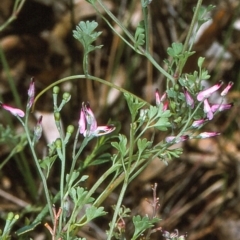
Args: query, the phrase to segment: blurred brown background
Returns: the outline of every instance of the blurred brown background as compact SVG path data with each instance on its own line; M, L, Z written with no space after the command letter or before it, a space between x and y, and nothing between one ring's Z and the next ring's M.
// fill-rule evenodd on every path
M206 59L204 65L211 75L211 83L221 80L235 82L234 88L227 101L234 101L235 105L232 110L219 116L206 126L206 130L223 132L221 137L194 142L189 142L184 145L184 153L181 158L173 161L167 167L158 158L131 185L124 202L126 206L131 207L133 214L147 214L150 207L145 198L151 198L151 184L158 183L158 196L161 204L159 215L162 220L159 225L169 232L177 228L183 235L187 231L189 240L226 240L240 240L240 158L239 110L240 46L240 4L238 0L205 0L202 5L212 4L216 6L209 16L211 20L199 32L193 48L197 52L187 63L184 70L187 74L197 69L197 58L203 55ZM81 20L96 20L99 24L97 30L103 32L95 45L104 44L103 48L90 54L90 71L92 75L105 79L125 88L152 103L154 102L154 91L156 87L163 89L165 79L157 70L148 64L147 60L137 55L115 36L104 21L97 15L92 7L84 0L69 1L65 0L27 0L16 20L0 33L0 46L6 58L10 73L16 85L22 101L25 105L30 77L35 76L38 92L60 78L83 73L82 66L82 47L72 36L72 31ZM150 41L151 51L155 59L164 67L164 61L167 57L166 51L172 42L184 42L193 14L192 10L198 1L182 0L153 0L149 6L151 33ZM62 91L69 91L73 98L61 116L65 125L71 123L76 125L82 101L89 101L100 123L105 123L109 119L121 121L123 133L128 128L129 118L126 108L126 104L120 93L114 91L98 83L80 79L61 85ZM0 211L21 211L23 205L6 197L6 192L27 203L31 201L24 187L24 183L20 184L21 174L12 160L1 171L0 180L1 196ZM103 2L133 33L142 17L140 1L110 0ZM4 102L11 104L14 100L9 84L8 76L1 63L0 68L0 93ZM2 0L0 6L0 25L12 14L13 0ZM35 108L42 113L50 113L52 109L51 93L46 93ZM100 167L89 169L90 183L94 183L96 176L101 173ZM110 205L114 204L117 197L115 192L105 204L108 211L112 212ZM0 161L9 153L9 149L2 144L0 152ZM104 234L109 218L99 224L101 229L95 230ZM58 180L55 172L52 176L53 187ZM157 232L152 239L161 239L161 233ZM91 234L87 230L86 236L89 240ZM101 239L92 233L92 239Z

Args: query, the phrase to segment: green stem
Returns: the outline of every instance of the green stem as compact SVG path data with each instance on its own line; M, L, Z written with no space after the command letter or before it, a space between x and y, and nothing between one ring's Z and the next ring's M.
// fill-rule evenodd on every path
M118 199L116 207L114 211L114 214L111 222L111 226L109 231L107 240L110 240L112 238L114 229L115 227L115 223L116 223L120 208L128 186L128 176L129 175L125 174L124 182Z
M3 23L0 27L0 32L2 31L15 20L17 19L17 16L21 10L26 0L16 0L14 5L12 14L5 23Z
M175 81L173 77L158 64L148 52L149 51L144 51L144 50L140 48L137 51L134 47L134 43L132 46L120 33L118 33L105 17L100 13L96 5L94 3L93 6L95 9L107 23L112 30L129 46L135 51L138 53L143 55L148 58L149 61L165 76L172 81L173 85L175 82ZM118 25L131 41L131 42L135 43L135 40L133 36L123 25L105 6L102 2L103 1L98 0L98 2L111 19ZM146 47L148 47L147 38L146 40ZM146 28L146 25L145 26Z
M200 8L202 4L202 0L198 0L194 13L194 15L191 22L187 36L185 41L184 44L182 51L183 54L187 49L188 48L190 39L192 35L195 24L197 21L199 13Z
M22 124L26 133L26 134L28 141L32 154L34 161L40 176L42 181L43 187L45 194L45 196L47 201L48 207L50 214L52 222L54 223L54 217L52 209L52 206L50 198L47 184L46 179L43 173L38 160L34 147L34 143L31 139L28 127L28 123L29 111L26 111L25 122L25 123L18 117L19 120Z
M69 179L71 179L71 177L75 168L76 163L78 159L78 158L82 152L84 148L88 143L89 142L89 138L85 137L76 155L73 156L73 158L71 168L69 174Z
M148 7L146 6L144 6L144 0L141 0L142 9L144 21L145 35L145 42L146 40L145 46L145 50L148 54L149 50L149 29L148 22L149 24L148 17Z
M3 51L2 47L0 45L0 55L1 61L3 65L4 70L5 70L9 85L14 98L16 104L18 108L23 108L23 106L22 106L20 97L15 84L14 80L11 75L9 65L8 66L7 60Z
M125 171L125 175L123 185L115 208L113 217L111 223L110 229L109 231L107 240L110 240L112 237L115 226L120 209L122 204L125 193L129 184L129 179L131 172L131 165L133 158L134 140L134 126L133 128L134 123L131 124L130 133L129 151L127 167Z
M32 111L34 111L35 105L38 100L41 96L42 95L50 89L59 84L64 82L79 79L86 79L86 76L84 75L73 75L75 76L71 76L64 78L63 78L53 83L40 92L35 98L32 108ZM142 102L143 102L149 106L150 106L150 104L141 98L133 94L126 90L125 89L113 84L113 83L107 81L90 75L89 76L88 74L87 79L99 82L106 85L118 90L123 93L127 93L132 95L135 98Z

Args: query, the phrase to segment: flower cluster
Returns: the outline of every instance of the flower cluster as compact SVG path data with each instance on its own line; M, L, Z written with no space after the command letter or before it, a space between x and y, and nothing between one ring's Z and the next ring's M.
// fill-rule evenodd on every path
M97 122L95 117L90 107L90 105L89 103L85 104L83 101L82 106L80 113L80 116L78 124L79 124L79 128L80 134L81 134L85 137L89 137L91 136L95 137L100 136L111 133L111 132L115 130L115 127L111 125L99 126L97 126Z
M212 104L209 102L209 98L217 91L222 87L223 83L224 82L220 81L218 83L211 87L201 91L197 94L196 99L196 100L193 98L185 86L183 89L183 91L185 98L185 102L188 107L189 105L189 108L194 109L195 104L203 103L203 113L205 114L204 118L193 121L191 127L194 128L199 128L205 124L208 121L213 119L215 113L224 111L232 108L233 107L233 103L224 103L223 98L220 104ZM192 138L206 138L216 136L220 134L221 133L215 132L205 132L201 133L197 136L190 137L189 135L171 136L166 137L165 141L168 143L176 143L180 142L185 141ZM156 105L159 106L161 102L166 107L163 109L167 110L167 105L163 103L166 102L166 94L165 92L161 98L158 90L156 90L155 95L156 101ZM220 95L222 98L227 94L233 85L233 82L229 82L228 84L223 90Z
M209 102L209 97L218 90L220 89L224 82L220 81L218 83L211 87L205 90L199 92L197 96L197 100L204 103L204 111L206 114L208 119L211 120L213 119L214 113L218 111L222 111L230 109L233 105L233 103L223 104L224 103L218 104L213 104L211 107L211 104ZM220 95L223 97L226 95L233 85L233 82L229 82L226 88L222 91Z

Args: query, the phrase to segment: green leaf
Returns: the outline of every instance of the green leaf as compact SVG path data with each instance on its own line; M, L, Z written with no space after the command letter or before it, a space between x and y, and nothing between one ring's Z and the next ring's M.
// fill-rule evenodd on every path
M137 27L134 38L135 38L135 41L134 46L136 50L139 46L142 46L145 42L145 32L144 21L142 20Z
M156 223L160 221L160 219L158 218L149 219L149 217L145 216L141 218L142 217L138 215L133 217L133 222L135 229L134 234L132 238L132 240L134 240L138 238L142 233L148 229L152 228L154 225Z
M49 170L56 159L57 157L57 155L55 155L50 157L48 156L46 157L42 160L40 160L40 167L44 169L48 168Z
M91 162L88 166L98 165L111 161L111 154L107 153L104 153L95 160Z
M89 222L95 218L106 215L108 213L104 211L104 207L100 207L98 208L94 206L90 206L90 207L86 209L86 212L87 222Z
M19 236L25 233L32 231L36 228L36 226L40 224L42 222L36 222L38 223L34 223L30 225L26 226L25 226L21 228L14 233L18 236Z
M202 79L206 80L210 78L210 74L209 76L208 71L204 69L203 71L202 69L201 78Z
M124 95L126 99L131 115L132 119L132 122L134 122L136 118L137 114L139 110L140 109L144 106L145 106L146 103L144 102L140 102L139 99L138 99L131 94L127 93L124 93Z
M79 187L75 188L71 188L69 192L70 197L72 198L75 205L79 207L79 206L83 206L85 204L90 203L94 201L94 198L90 197L89 199L86 199L86 197L88 193L89 192L83 189L85 188Z
M201 70L202 66L202 65L205 59L204 57L199 57L198 62L198 66Z
M153 119L157 114L159 110L159 107L154 106L150 106L150 108L148 112L148 116L149 120Z
M160 117L162 118L159 118L157 122L152 126L155 127L159 130L161 131L165 131L168 130L168 129L171 125L169 121L168 122L168 118Z
M48 157L50 156L45 157L41 162L40 160L40 167L47 170L47 171L46 175L48 179L49 173L50 171L52 166L57 158L57 155L53 155L55 156L52 156Z
M143 139L138 139L137 144L139 152L140 156L144 150L150 146L151 146L152 143L145 138Z
M181 43L172 43L172 47L169 47L167 50L168 55L174 58L178 57L179 55L180 54L181 54L183 48L183 44Z
M127 153L127 140L126 136L125 136L121 134L119 134L119 142L112 142L111 145L119 151L123 158Z
M75 38L82 43L83 46L86 54L96 49L98 49L102 47L102 45L98 46L92 46L91 44L98 38L101 33L102 32L95 32L94 30L97 28L98 24L97 22L93 21L92 22L88 21L84 22L85 21L80 21L80 22L76 28L76 30L73 30L73 34L74 38Z
M83 175L77 182L76 179L77 181L77 179L79 176L80 175L79 172L75 171L74 171L71 176L71 178L70 178L68 173L66 176L66 182L68 183L68 187L70 188L72 187L74 182L76 181L76 184L75 182L75 185L80 183L81 182L85 181L89 176L87 175Z

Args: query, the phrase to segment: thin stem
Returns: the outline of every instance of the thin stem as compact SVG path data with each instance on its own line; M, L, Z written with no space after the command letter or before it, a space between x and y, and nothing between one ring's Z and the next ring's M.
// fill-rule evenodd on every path
M3 51L2 47L0 45L0 55L1 61L3 65L4 70L6 73L6 77L7 75L9 85L12 93L14 97L15 102L18 108L22 108L23 107L21 101L20 97L15 84L14 80L11 75L9 66L7 60Z
M35 105L38 100L41 96L42 95L50 89L59 84L64 82L79 79L86 79L86 76L84 75L73 75L75 76L71 76L64 78L63 78L53 83L47 87L43 90L35 97L34 102L32 107L32 111L34 111ZM106 85L118 90L123 93L127 93L132 95L135 98L142 102L143 102L149 106L150 106L150 104L141 98L133 94L126 90L125 89L113 84L113 83L107 81L93 76L89 75L88 74L87 79L99 82Z
M114 214L112 219L110 228L107 239L110 240L112 237L115 226L120 209L126 191L129 183L129 179L131 172L131 165L133 158L134 140L134 130L133 123L131 124L130 133L129 153L127 167L124 171L125 171L125 175L123 184L115 209Z
M138 53L143 55L146 56L151 63L165 76L172 81L173 85L175 82L175 81L173 77L158 64L148 52L149 51L144 51L140 46L138 50L134 48L134 43L133 45L128 42L122 35L118 33L105 17L100 13L96 5L94 3L93 6L95 9L107 23L112 30L129 46L135 51ZM98 2L111 19L118 25L131 41L131 42L135 43L135 40L133 36L123 25L105 6L102 2L103 1L98 0ZM146 38L146 48L149 45Z
M144 0L141 0L142 9L144 21L145 35L145 42L146 40L145 47L145 51L148 52L149 52L149 31L148 28L149 30L148 22L149 24L148 17L148 7L146 6L144 6Z
M88 143L89 142L89 138L86 137L86 139L85 137L76 155L74 155L72 162L71 168L69 174L69 179L71 179L71 177L75 168L76 163L78 159L78 158L82 152L84 148Z
M23 122L21 118L18 117L19 120L22 124L26 133L27 139L28 139L28 143L30 147L34 161L40 176L42 181L43 187L45 194L46 199L47 201L48 207L51 217L52 222L54 222L54 217L52 209L52 206L50 198L47 184L46 179L42 170L39 163L38 158L35 151L34 147L34 143L31 139L28 127L28 122L29 112L27 109L25 119L25 123Z
M2 31L10 24L15 20L17 19L17 16L21 10L26 0L16 0L14 5L12 14L7 20L7 21L0 26L0 32Z
M199 11L202 4L202 0L198 0L194 13L194 15L191 22L187 36L185 41L184 44L182 51L183 54L186 50L187 50L191 36L192 36L193 30L198 17Z

